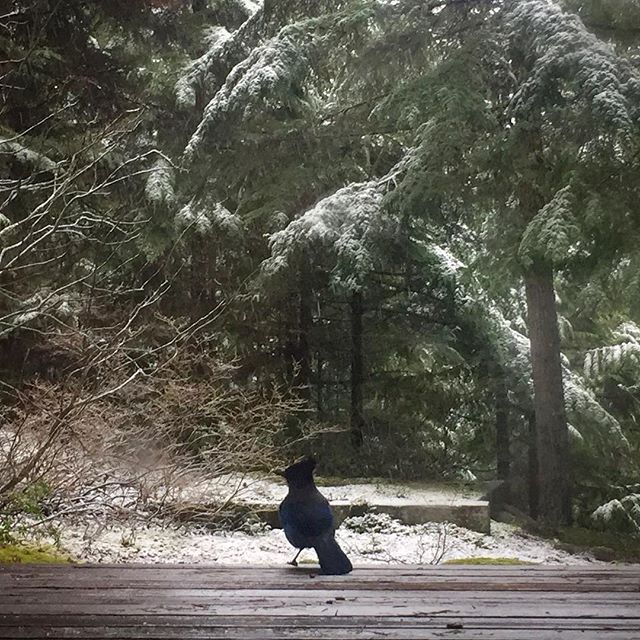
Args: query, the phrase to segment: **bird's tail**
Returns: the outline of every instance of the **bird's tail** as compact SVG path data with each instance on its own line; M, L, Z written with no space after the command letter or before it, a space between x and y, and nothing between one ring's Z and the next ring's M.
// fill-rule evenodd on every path
M353 568L350 561L333 536L326 536L316 541L314 548L317 554L320 566L324 574L334 575L345 574L351 572Z

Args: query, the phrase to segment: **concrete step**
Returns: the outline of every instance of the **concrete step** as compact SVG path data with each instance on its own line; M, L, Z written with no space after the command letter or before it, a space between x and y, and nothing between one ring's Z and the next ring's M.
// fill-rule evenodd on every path
M347 517L376 513L387 514L405 524L414 525L432 522L448 522L483 533L490 533L490 503L488 497L487 484L463 485L436 483L419 483L391 484L383 481L332 485L320 481L319 488L331 503L338 525ZM237 526L251 513L274 528L281 528L278 513L278 506L288 491L281 481L262 478L248 482L246 486L227 498L182 505L175 515L185 521L198 522L217 529L222 521Z
M353 516L361 516L367 513L384 513L401 522L408 525L414 525L432 522L448 522L483 533L490 533L489 501L468 501L464 504L387 504L383 503L365 504L352 504L340 501L332 503L337 526L346 518ZM276 505L243 503L262 520L274 528L281 528Z
M413 525L431 522L448 522L483 533L490 533L490 503L487 497L487 484L468 485L411 483L404 485L377 483L364 483L359 485L335 486L319 486L320 491L330 500L338 524L346 517L363 515L367 513L384 513L408 525ZM280 500L274 503L261 500L242 499L241 503L249 508L272 527L280 527L277 509Z

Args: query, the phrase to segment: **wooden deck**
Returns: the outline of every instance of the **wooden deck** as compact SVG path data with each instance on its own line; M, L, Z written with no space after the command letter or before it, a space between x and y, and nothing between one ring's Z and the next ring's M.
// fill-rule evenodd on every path
M123 565L47 566L0 566L0 638L111 638L243 640L370 639L424 640L434 638L521 640L563 639L640 640L640 567L450 566L358 568L346 577L316 575L311 568Z

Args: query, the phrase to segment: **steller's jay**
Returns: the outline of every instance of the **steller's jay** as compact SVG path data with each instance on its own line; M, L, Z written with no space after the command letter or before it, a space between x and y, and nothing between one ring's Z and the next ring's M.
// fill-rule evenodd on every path
M316 551L321 569L326 574L345 574L350 572L353 568L351 563L336 541L334 535L334 520L331 508L327 500L318 490L314 482L313 473L316 463L311 456L288 467L283 474L287 482L289 490L287 495L280 505L279 510L280 519L287 539L298 551L291 564L297 566L296 560L302 549L313 547Z

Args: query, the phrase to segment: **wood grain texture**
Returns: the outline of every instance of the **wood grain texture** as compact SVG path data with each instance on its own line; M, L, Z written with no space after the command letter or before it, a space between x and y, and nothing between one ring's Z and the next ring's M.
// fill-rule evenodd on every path
M182 565L98 565L52 566L0 565L0 638L51 638L197 640L346 640L456 638L463 640L527 640L562 639L640 640L640 566L572 567L528 566L513 567L483 566L392 566L361 568L346 576L322 576L312 568L186 566Z

